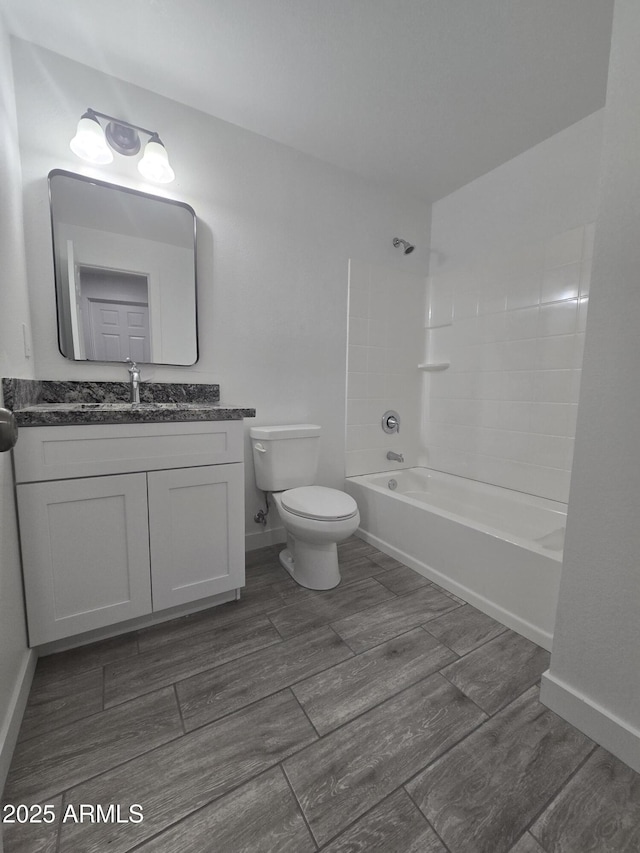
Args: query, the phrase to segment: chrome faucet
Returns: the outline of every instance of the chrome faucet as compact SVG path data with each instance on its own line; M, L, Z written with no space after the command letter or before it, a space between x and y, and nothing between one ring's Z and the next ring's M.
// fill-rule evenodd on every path
M396 453L393 451L388 451L386 457L389 461L396 461L404 464L404 458L403 454Z
M129 356L124 361L129 364L128 371L130 375L130 402L135 405L140 404L140 385L141 379L139 366Z

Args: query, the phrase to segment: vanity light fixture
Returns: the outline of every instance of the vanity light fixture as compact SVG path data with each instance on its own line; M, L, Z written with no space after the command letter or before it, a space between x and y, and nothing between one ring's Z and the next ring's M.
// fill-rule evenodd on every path
M88 108L79 121L76 134L70 143L71 150L82 159L95 164L106 164L113 161L113 151L125 156L135 156L141 149L140 131L149 137L144 149L143 155L138 165L138 169L145 178L160 183L168 183L174 180L175 174L170 164L166 150L157 132L149 130L131 123ZM102 126L99 117L107 121L105 131Z

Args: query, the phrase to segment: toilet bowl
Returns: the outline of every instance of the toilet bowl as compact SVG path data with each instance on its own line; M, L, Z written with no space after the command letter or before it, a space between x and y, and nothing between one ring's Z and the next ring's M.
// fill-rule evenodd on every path
M353 534L359 525L360 520L357 505L349 495L334 489L316 486L296 488L272 495L287 536L287 547L279 555L280 562L299 584L309 589L324 590L337 586L341 579L338 562L337 545Z
M314 485L318 463L320 427L312 424L254 427L250 428L257 487L271 493L287 537L287 547L280 553L280 562L300 586L316 590L330 589L338 585L341 579L338 565L337 544L352 535L359 526L360 519L357 505L353 498L340 490Z

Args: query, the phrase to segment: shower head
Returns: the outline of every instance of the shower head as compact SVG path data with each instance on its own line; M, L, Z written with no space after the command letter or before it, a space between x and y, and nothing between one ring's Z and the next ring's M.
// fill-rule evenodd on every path
M404 255L409 254L413 252L415 247L407 241L397 237L393 239L393 246L397 248L397 247L402 246L404 250Z

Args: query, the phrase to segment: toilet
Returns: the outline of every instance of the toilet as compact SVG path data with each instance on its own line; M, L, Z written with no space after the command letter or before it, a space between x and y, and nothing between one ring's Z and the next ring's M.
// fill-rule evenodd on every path
M298 584L309 589L324 590L337 586L341 579L338 565L337 544L352 535L359 526L360 519L357 505L352 497L339 490L314 485L317 472L321 427L313 424L296 424L292 425L251 427L250 431L257 487L272 494L277 510L287 534L287 547L280 554L280 562Z

